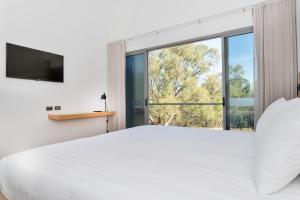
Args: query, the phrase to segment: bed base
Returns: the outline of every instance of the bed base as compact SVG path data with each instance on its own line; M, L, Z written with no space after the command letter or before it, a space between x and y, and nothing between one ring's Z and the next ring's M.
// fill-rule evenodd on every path
M7 200L7 198L5 198L5 197L0 191L0 200Z

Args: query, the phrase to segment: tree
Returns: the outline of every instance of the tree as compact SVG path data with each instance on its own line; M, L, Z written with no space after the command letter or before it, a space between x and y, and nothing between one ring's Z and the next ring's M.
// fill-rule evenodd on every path
M241 65L237 65L233 67L231 65L229 68L229 77L230 81L229 84L230 92L229 90L230 98L253 98L254 95L253 88L250 83L246 78L245 80L245 72L242 66ZM237 128L241 129L250 127L254 130L254 107L244 106L231 106L230 109L230 124L231 128Z
M233 98L246 98L251 97L251 93L250 91L251 87L250 86L250 82L246 79L245 78L245 71L244 71L242 66L241 65L237 65L234 67L230 66L229 68L230 90L230 97Z
M153 51L149 53L149 79L150 103L158 104L165 103L170 103L176 105L153 105L149 107L149 116L152 124L163 125L174 125L194 127L203 127L222 128L223 124L223 105L218 105L214 106L210 105L205 106L193 105L182 105L179 103L199 103L222 102L222 74L214 71L212 67L216 66L220 58L218 50L201 44L194 43L185 45L162 49ZM229 66L230 90L230 98L248 98L253 97L253 88L245 77L245 71L241 65ZM231 127L248 127L253 125L253 107L230 107L231 115Z
M162 49L150 52L149 56L150 98L150 103L191 103L202 102L206 103L218 101L221 102L222 96L221 73L212 73L212 67L216 65L219 60L219 53L217 49L210 48L205 45L197 44L188 44L185 45ZM182 126L205 127L222 127L222 106L207 106L159 105L152 105L149 111L150 119L153 124L158 124L165 125L174 124Z

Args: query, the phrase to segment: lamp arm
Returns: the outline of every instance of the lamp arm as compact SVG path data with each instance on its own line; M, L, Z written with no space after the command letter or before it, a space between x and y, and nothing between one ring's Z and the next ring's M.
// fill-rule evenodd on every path
M105 99L105 112L108 112L107 101Z

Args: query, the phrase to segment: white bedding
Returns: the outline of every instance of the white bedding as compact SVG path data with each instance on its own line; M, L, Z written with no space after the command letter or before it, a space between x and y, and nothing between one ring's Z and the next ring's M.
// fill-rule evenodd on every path
M267 196L259 196L256 190L253 179L254 153L254 139L253 134L239 134L231 132L172 127L144 126L103 135L47 146L24 152L4 158L0 163L0 187L3 194L7 196L9 200L300 200L300 180L295 181L279 193Z

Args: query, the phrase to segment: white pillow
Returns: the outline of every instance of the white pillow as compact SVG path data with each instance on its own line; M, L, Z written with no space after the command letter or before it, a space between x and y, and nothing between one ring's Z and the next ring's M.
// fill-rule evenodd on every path
M255 137L256 144L260 143L264 134L267 134L267 129L271 121L276 115L280 110L284 109L284 105L285 107L287 102L284 98L281 98L271 104L265 111L259 119L256 126Z
M284 109L278 112L266 127L266 132L261 139L262 139L257 145L255 175L256 186L260 193L265 194L271 194L279 191L289 184L294 179L299 175L300 171L300 99L294 99L285 103Z

